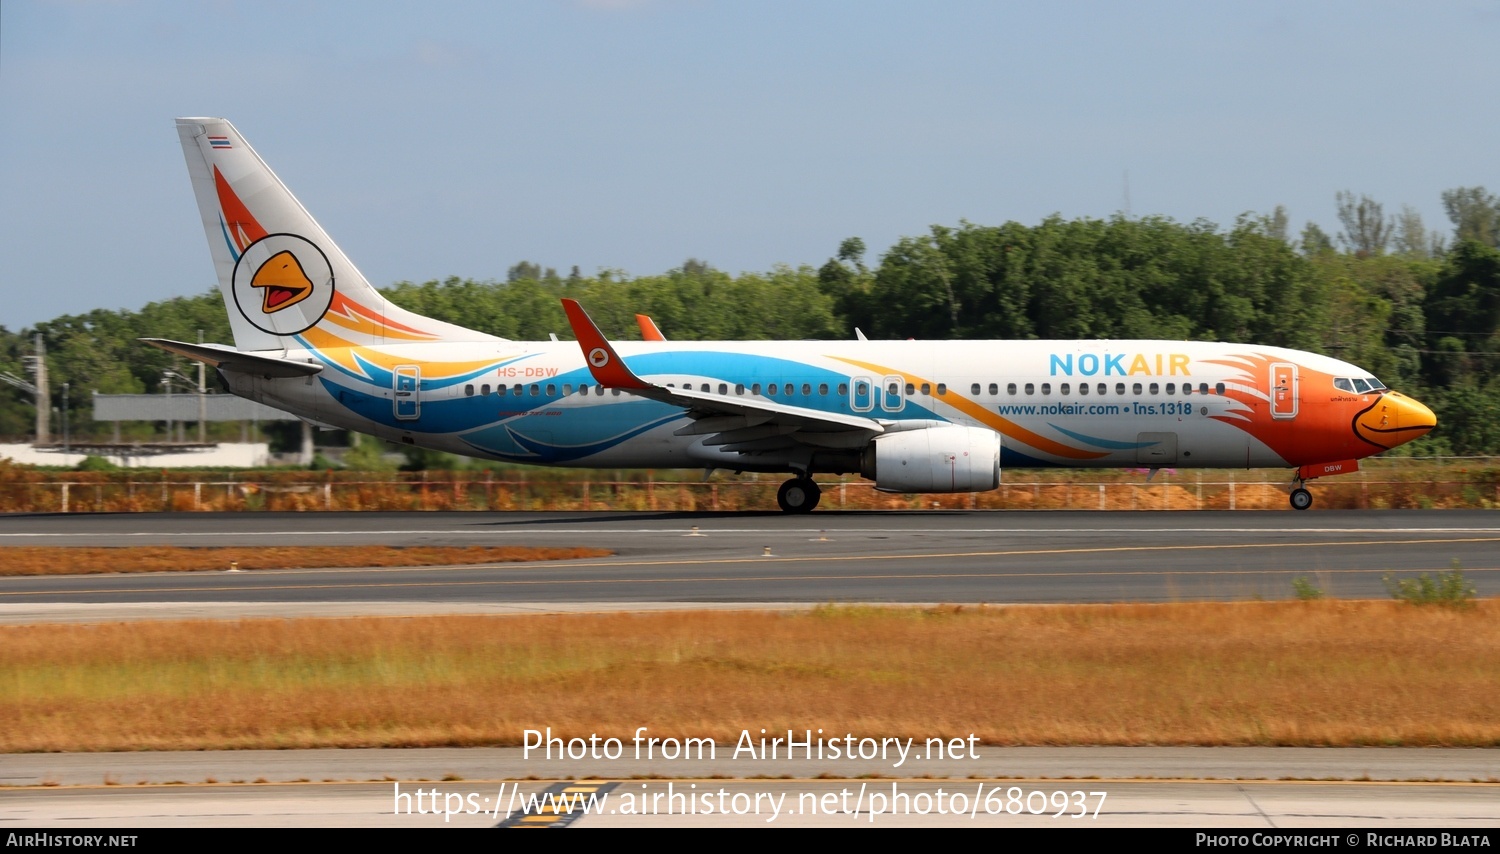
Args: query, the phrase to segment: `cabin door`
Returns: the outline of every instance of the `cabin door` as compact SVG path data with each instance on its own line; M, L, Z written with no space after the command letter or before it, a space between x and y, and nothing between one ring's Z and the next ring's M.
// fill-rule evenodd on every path
M1298 371L1296 365L1288 363L1274 363L1270 366L1271 412L1273 418L1281 420L1296 418L1299 403Z
M417 420L420 415L420 366L414 365L395 366L394 373L394 416L400 420Z

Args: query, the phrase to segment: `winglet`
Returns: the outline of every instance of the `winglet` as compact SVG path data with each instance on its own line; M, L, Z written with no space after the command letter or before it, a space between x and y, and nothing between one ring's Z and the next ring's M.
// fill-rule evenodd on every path
M583 352L591 373L595 380L605 387L627 389L650 389L655 387L639 379L626 365L583 308L575 299L563 298L562 303L573 332Z
M636 319L644 341L666 341L665 337L655 323L652 318L647 315L641 314L637 314Z

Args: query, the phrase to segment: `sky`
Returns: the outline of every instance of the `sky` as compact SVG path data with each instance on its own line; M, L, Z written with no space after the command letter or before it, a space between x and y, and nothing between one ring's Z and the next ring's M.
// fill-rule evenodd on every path
M659 274L697 257L728 273L824 263L848 236L865 240L871 264L898 239L966 220L981 225L1125 214L1232 225L1238 216L1286 207L1295 232L1309 220L1336 234L1336 192L1368 194L1393 213L1410 204L1433 230L1450 231L1439 193L1463 185L1499 189L1500 4L1493 0L1263 2L774 0L493 0L477 3L82 0L2 0L0 13L0 325L15 331L64 314L126 308L210 290L215 277L172 121L177 115L228 117L374 285L454 277L500 280L521 259L567 271Z

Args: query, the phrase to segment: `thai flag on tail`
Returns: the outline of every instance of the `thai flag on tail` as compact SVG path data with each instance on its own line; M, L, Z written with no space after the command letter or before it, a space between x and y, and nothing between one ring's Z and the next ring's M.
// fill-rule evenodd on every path
M218 149L228 149L232 148L229 138L225 136L209 136L208 139L211 148Z

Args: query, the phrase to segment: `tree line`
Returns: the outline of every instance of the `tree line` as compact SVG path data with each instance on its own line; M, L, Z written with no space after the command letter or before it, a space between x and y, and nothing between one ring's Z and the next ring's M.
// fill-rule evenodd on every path
M1479 186L1443 192L1450 231L1429 230L1412 207L1391 214L1369 196L1337 195L1338 229L1331 235L1314 223L1292 236L1285 211L1242 216L1227 229L1203 220L1183 224L1164 217L1048 218L1036 224L932 226L926 234L902 238L872 262L862 239L848 238L825 264L732 275L695 258L661 275L634 276L612 269L585 276L575 267L566 275L527 260L512 266L503 282L450 278L383 288L391 300L415 312L508 338L530 340L570 336L558 297L577 297L608 335L638 339L634 314L649 313L670 338L686 340L844 338L857 326L871 338L1150 338L1216 340L1283 346L1323 353L1366 367L1389 386L1418 397L1438 412L1440 429L1401 450L1419 454L1496 454L1500 446L1500 198ZM88 393L157 393L166 370L188 373L180 359L135 340L145 336L230 342L224 305L216 288L205 294L153 303L137 311L100 310L60 317L14 333L0 327L0 371L21 376L34 331L45 337L52 386L71 383L72 422L79 435L104 435L109 427L89 422ZM29 395L0 385L0 436L26 437L34 418Z

